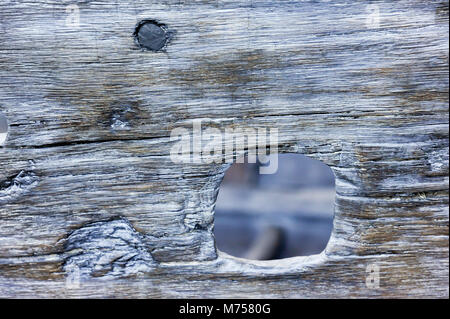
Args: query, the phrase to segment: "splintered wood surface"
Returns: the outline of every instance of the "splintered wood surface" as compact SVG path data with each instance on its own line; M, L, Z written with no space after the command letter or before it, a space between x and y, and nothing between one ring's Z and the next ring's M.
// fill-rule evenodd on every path
M0 153L0 297L273 297L277 298L350 297L449 297L449 109L449 34L448 1L282 1L256 0L52 1L0 1L0 109L9 121L9 136ZM273 261L246 261L216 251L214 237L214 206L220 183L233 153L211 159L205 155L202 163L175 163L169 154L177 141L170 138L174 129L184 128L192 134L194 122L201 120L202 130L277 128L279 153L300 153L328 164L336 174L335 225L328 246L321 255ZM163 24L169 41L159 52L140 49L133 34L139 22L148 19ZM379 285L374 277L379 269Z

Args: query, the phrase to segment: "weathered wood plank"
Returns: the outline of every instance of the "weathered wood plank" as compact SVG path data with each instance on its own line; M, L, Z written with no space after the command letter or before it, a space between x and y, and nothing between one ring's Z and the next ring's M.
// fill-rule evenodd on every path
M371 16L374 4L369 2L337 1L172 1L7 1L0 3L0 109L9 119L9 137L0 153L0 297L42 296L95 297L343 297L448 297L448 188L449 182L448 43L448 1L380 1L375 4L380 13L379 18ZM265 262L239 260L216 251L213 235L214 205L219 185L228 164L176 164L170 158L172 130L182 127L192 130L193 120L202 120L202 128L277 128L279 152L302 153L327 163L336 174L336 197L334 231L326 250L321 255ZM143 19L154 19L165 24L174 35L163 52L141 51L132 37L136 24ZM374 264L381 268L380 289L366 287L367 266ZM68 289L65 282L74 264L81 269L82 287ZM78 5L81 25L67 23L67 6ZM230 159L234 153L222 155L220 159Z

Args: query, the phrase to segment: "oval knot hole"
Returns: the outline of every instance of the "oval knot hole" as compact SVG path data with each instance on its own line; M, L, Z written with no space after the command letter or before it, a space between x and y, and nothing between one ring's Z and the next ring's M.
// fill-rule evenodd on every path
M331 168L324 163L299 154L280 154L278 158L279 164L278 170L272 174L260 174L260 168L263 164L259 162L248 163L248 158L234 164L227 171L220 189L215 209L215 218L214 231L218 249L237 257L258 260L269 260L286 258L298 256L307 256L320 253L325 249L331 235L333 227L335 192L335 177Z

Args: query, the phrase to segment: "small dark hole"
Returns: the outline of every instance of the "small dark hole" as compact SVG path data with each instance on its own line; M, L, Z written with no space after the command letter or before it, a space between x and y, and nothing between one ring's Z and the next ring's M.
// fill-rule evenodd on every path
M168 30L167 26L158 22L154 20L142 20L137 24L134 34L135 42L141 49L146 50L155 51L153 52L161 51L165 48L171 37L171 34Z

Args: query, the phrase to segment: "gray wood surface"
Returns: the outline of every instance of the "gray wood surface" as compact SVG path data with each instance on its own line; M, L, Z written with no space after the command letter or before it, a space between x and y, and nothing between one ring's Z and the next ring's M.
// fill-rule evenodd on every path
M9 136L0 153L0 297L327 297L449 297L448 249L449 245L448 213L449 165L448 57L449 51L448 1L220 1L161 0L149 1L17 1L0 1L0 109L9 121ZM304 154L330 165L336 176L335 216L333 234L325 251L319 255L266 262L237 259L216 251L213 234L214 204L223 174L229 164L175 164L170 157L172 129L183 127L191 130L194 119L202 119L202 128L278 128L279 152ZM149 18L165 24L173 35L163 52L139 50L132 35L138 22ZM372 264L380 269L380 287L373 289L365 283ZM80 285L67 285L72 269L79 269Z

